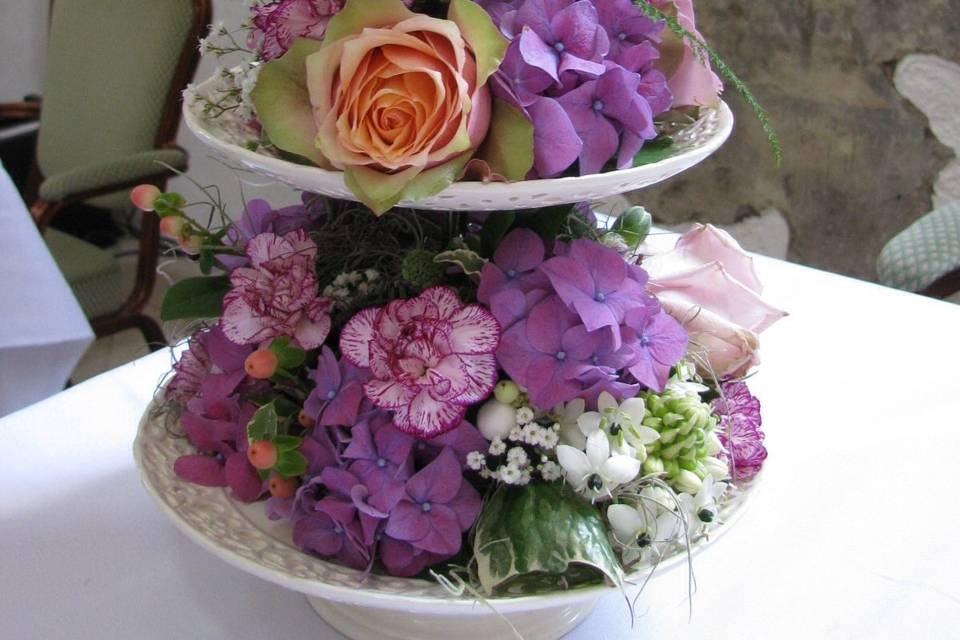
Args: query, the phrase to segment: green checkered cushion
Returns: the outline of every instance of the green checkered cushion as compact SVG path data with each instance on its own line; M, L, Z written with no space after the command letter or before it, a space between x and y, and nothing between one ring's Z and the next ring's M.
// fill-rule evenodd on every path
M125 300L119 265L112 254L80 239L49 227L44 234L44 238L53 257L79 302L87 318L95 318L118 310Z
M910 291L922 291L944 275L960 267L960 200L938 208L927 214L894 237L882 250L877 262L878 275L881 282L888 286Z

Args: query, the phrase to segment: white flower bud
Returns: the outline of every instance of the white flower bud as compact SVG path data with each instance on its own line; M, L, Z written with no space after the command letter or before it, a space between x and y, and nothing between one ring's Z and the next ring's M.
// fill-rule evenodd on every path
M683 468L677 476L673 478L672 482L676 488L683 492L696 495L702 487L702 481L696 474Z
M489 440L504 439L516 425L515 413L512 406L493 399L485 403L478 412L477 421L477 426L482 435Z
M714 457L707 457L701 461L701 463L707 471L707 473L717 480L723 480L729 478L729 467L727 463Z

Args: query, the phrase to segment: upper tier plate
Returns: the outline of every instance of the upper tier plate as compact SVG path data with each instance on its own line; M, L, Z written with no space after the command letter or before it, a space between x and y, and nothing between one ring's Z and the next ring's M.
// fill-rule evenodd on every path
M455 183L436 196L418 201L403 201L398 205L420 209L488 211L533 208L551 205L595 200L647 187L667 179L697 164L718 149L730 135L733 125L733 116L728 106L721 101L716 108L706 109L699 120L676 135L672 155L661 161L628 169L584 176L522 181L513 183L464 181ZM358 200L345 185L343 173L295 163L270 155L262 150L252 151L245 147L247 143L258 140L258 135L241 120L234 111L227 111L217 118L209 118L203 115L198 104L184 101L183 115L188 128L218 156L234 169L250 171L270 177L296 188L347 200ZM216 79L211 77L196 88L200 94L208 94Z

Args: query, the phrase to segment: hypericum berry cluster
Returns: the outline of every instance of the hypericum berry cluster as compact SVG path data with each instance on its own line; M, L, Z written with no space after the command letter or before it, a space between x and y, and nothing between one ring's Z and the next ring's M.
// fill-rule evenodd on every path
M538 418L527 397L514 382L507 380L499 383L495 389L495 396L482 407L478 415L478 426L482 434L491 441L487 451L475 451L468 454L467 465L486 479L493 479L509 485L524 486L536 478L551 483L562 478L562 469L554 460L556 446L559 442L560 425L544 416Z
M373 283L380 279L380 273L374 269L367 269L361 272L354 271L337 275L332 284L326 286L321 294L332 301L335 308L345 309L350 307L355 302L367 296Z

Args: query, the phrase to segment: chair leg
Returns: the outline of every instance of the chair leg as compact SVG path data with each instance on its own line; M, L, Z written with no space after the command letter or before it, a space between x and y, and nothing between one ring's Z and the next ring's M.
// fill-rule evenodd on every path
M151 352L165 348L168 346L166 338L161 328L153 318L142 314L139 314L132 319L133 324L140 330Z

